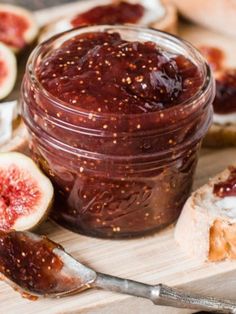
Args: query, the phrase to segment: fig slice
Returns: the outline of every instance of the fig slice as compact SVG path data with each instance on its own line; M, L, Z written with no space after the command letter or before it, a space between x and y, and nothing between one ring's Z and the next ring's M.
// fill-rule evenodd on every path
M17 70L17 64L15 55L13 53L7 46L0 42L0 99L2 99L6 97L12 90L14 86L16 80ZM0 23L1 25L1 20Z
M8 231L13 229L17 231L22 231L31 229L38 225L44 218L46 218L52 203L54 193L52 184L48 178L44 175L33 161L28 157L19 153L14 152L10 153L0 153L0 230L4 231Z
M4 4L0 4L0 41L4 43L15 52L23 49L35 39L38 33L38 26L33 15L30 11L14 5Z

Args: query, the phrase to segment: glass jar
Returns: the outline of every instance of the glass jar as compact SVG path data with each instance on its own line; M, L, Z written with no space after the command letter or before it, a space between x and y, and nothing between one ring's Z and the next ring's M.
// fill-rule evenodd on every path
M125 237L142 235L148 232L159 230L172 223L178 218L183 205L190 193L202 138L209 127L212 117L212 103L214 95L214 84L209 67L198 51L189 44L173 36L162 32L130 26L91 26L70 31L54 37L36 48L29 59L22 87L21 102L23 118L30 134L30 147L33 158L54 183L56 192L56 200L52 216L55 221L69 229L79 233L99 237ZM154 112L138 114L89 113L88 111L70 106L46 91L37 77L35 70L43 59L66 41L80 34L97 31L117 32L127 41L151 41L173 53L183 55L196 65L202 77L202 84L195 95L175 106Z

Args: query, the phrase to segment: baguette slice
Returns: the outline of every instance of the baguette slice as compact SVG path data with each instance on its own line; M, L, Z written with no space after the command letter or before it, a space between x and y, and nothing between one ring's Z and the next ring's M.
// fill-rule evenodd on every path
M0 152L13 152L13 151L17 152L26 153L28 150L28 133L23 121L22 120L20 117L20 122L19 124L13 131L11 139L7 141L7 142L0 146Z
M229 196L222 198L216 196L213 192L214 184L226 181L231 173L229 168L224 171L213 178L206 184L193 193L187 201L179 218L175 230L175 239L186 254L198 258L201 262L208 261L221 261L227 259L236 259L236 196Z
M146 26L158 29L172 33L177 34L177 12L175 7L167 1L155 0L123 0L126 2L132 3L134 4L139 3L144 6L145 10L145 14L144 15L136 25ZM68 30L73 28L71 21L78 15L96 7L111 4L115 0L100 0L99 2L92 0L87 0L85 1L80 1L77 7L75 8L68 14L68 9L67 11L67 15L63 15L63 12L60 17L59 17L49 24L45 26L39 38L39 42L42 42L57 34Z
M18 114L17 101L10 102L0 103L0 152L6 152L15 151L24 152L27 150L28 142L28 134L25 126L21 118Z
M199 24L214 30L221 32L221 33L231 35L236 37L236 18L235 20L236 12L236 2L231 0L178 0L171 0L177 7L180 13L187 18Z

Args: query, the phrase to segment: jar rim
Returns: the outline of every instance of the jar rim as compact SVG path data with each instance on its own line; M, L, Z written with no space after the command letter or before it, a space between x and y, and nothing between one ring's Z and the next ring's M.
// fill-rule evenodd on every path
M129 25L126 25L106 25L84 26L72 29L56 35L45 41L36 47L32 52L28 60L26 70L26 74L28 74L32 84L36 90L57 107L61 109L65 112L69 112L74 114L88 117L91 112L80 107L71 106L66 102L55 96L45 89L39 81L35 72L35 64L47 45L48 50L51 44L55 43L58 39L62 42L82 33L82 32L103 31L112 32L131 31L141 33L144 38L146 34L146 40L153 41L151 38L156 37L167 42L173 46L181 47L186 51L194 56L194 60L198 62L198 67L201 68L203 80L201 85L195 94L189 98L173 106L176 110L180 106L187 107L194 104L197 101L202 98L206 98L211 87L212 77L212 73L210 68L205 59L197 49L187 41L169 33L151 28L149 29L145 27ZM127 119L151 115L163 113L167 113L173 109L173 107L168 107L153 112L137 113L127 113L129 114L103 112L99 113L93 112L93 116L99 118L106 118L113 117Z

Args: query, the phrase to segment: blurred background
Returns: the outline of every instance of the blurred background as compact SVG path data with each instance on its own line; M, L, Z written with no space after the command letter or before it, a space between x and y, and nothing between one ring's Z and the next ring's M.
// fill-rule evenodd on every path
M74 0L1 0L0 3L15 4L15 5L24 6L28 8L28 9L35 10L41 9L47 7L49 7L61 4L65 4L76 1Z

